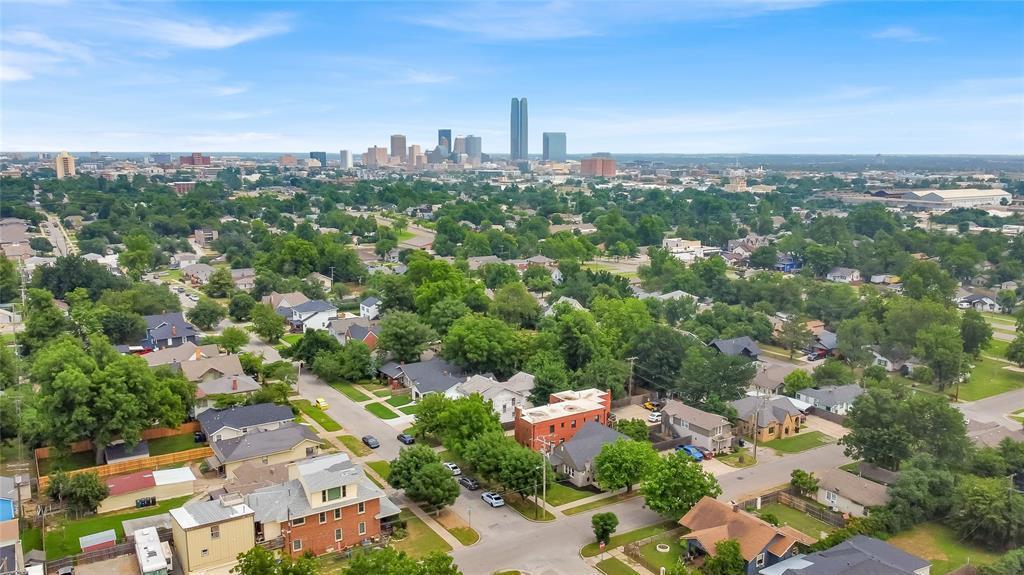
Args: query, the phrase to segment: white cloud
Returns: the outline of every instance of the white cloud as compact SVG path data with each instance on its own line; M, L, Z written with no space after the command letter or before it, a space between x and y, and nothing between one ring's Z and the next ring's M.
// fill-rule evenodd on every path
M2 40L6 44L27 48L37 49L58 56L89 62L93 62L93 56L87 47L69 42L58 40L39 32L28 30L13 30L4 34Z
M891 26L872 33L871 37L877 39L893 40L901 42L914 43L919 43L932 42L936 38L925 35L911 27L903 26Z
M4 63L0 63L0 82L7 82L22 81L32 79L33 75L28 70Z
M130 33L146 37L157 42L186 48L203 49L220 49L227 48L255 40L288 32L291 28L290 19L287 15L276 14L264 17L260 22L242 26L228 26L199 21L189 21L150 17L124 18L120 19Z
M218 86L213 89L214 94L221 96L230 96L240 94L248 91L249 87L244 85L237 85L233 86Z

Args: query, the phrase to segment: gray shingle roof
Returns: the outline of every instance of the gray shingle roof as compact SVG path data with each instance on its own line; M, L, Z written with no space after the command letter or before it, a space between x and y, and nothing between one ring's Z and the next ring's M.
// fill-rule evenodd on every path
M773 423L781 423L787 414L794 416L802 412L788 397L778 396L769 399L763 407L764 397L748 396L730 403L737 411L737 417L741 420L749 421L756 410L757 414L757 425L761 428Z
M748 336L726 339L715 339L709 345L717 349L721 353L732 356L745 355L756 356L760 354L760 350L756 343Z
M605 444L614 442L619 439L630 440L630 438L613 429L594 421L587 421L570 440L556 447L552 454L552 458L558 458L564 463L577 470L582 470L598 455Z
M840 469L826 469L818 473L819 487L835 493L863 506L878 506L885 505L889 500L887 488L882 485Z
M851 384L842 386L825 386L817 389L813 388L807 388L799 391L800 394L806 396L816 399L822 406L830 408L838 405L851 403L864 392L864 389L857 384Z
M827 550L807 555L803 559L813 565L800 569L787 569L782 575L912 575L918 570L930 565L930 563L883 541L862 535L857 535Z
M282 421L290 421L294 419L294 414L290 406L267 403L243 406L236 406L224 409L213 409L205 411L197 417L204 432L210 437L224 427L239 429Z
M300 313L314 313L327 312L338 309L331 303L324 300L311 300L292 307L291 310Z
M663 414L671 415L698 427L706 431L713 431L717 426L729 425L729 420L721 415L707 412L687 405L677 400L669 400L662 410Z
M430 360L406 364L400 368L403 372L414 384L419 393L443 392L465 380L465 375L461 369L440 358L435 358Z
M377 297L370 296L360 302L360 306L371 307L379 303L380 301Z
M147 331L154 340L162 340L174 337L181 337L198 336L201 334L191 324L186 321L182 312L173 312L164 314L144 316L147 327ZM176 332L172 335L172 331Z
M290 450L305 440L309 440L319 443L320 439L314 431L307 426L295 423L288 423L277 429L266 431L246 434L240 437L213 442L210 445L216 457L221 464L245 460Z

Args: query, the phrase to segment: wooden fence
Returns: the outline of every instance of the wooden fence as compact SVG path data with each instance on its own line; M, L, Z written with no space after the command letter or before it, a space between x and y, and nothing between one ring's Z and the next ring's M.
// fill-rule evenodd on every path
M189 421L176 428L155 428L147 429L141 432L140 436L142 440L149 440L193 433L202 430L198 421ZM84 440L71 444L71 453L78 453L93 450L93 443L89 440ZM50 458L51 453L51 447L41 447L34 450L34 455L37 460Z
M100 478L146 470L155 470L165 466L197 460L204 459L213 455L212 448L205 446L188 450L145 458L125 461L99 466L80 469L67 472L69 476L84 473L96 473ZM49 476L40 476L38 483L39 492L44 492L50 480Z
M757 509L759 502L761 506L776 503L798 510L822 522L838 528L845 527L847 519L844 514L832 511L817 504L795 495L790 492L790 488L786 488L764 494L754 499L750 499L737 503L743 509Z
M135 553L134 541L129 537L127 541L107 548L90 551L67 557L45 562L46 573L55 573L60 569L93 563ZM158 536L161 542L172 541L172 529L163 528L157 528Z

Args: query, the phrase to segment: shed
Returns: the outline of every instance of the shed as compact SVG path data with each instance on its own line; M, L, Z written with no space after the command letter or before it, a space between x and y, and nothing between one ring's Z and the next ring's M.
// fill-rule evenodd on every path
M104 451L105 460L107 464L118 462L148 458L150 456L149 451L148 442L144 440L133 446L131 446L120 440L107 446Z
M87 552L114 547L116 545L117 537L114 529L108 530L83 536L79 538L80 546L83 552Z

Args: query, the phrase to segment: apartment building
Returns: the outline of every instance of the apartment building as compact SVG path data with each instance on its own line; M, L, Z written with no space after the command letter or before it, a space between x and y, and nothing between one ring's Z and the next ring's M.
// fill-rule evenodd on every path
M545 450L547 446L560 444L570 440L585 423L593 421L607 426L611 410L611 392L591 388L577 391L569 390L550 395L548 405L524 409L516 406L514 430L516 442L537 451Z

